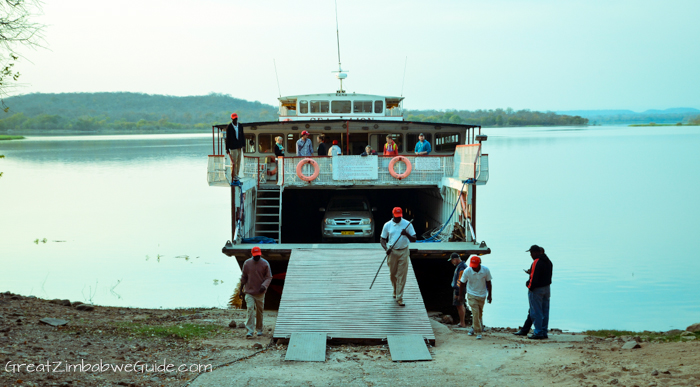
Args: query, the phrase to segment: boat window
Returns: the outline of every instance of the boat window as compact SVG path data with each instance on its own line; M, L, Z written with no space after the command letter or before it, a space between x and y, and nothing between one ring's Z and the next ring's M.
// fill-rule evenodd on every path
M370 144L379 154L383 154L385 144L387 143L386 139L387 133L381 134L372 134L370 137ZM403 141L402 134L398 133L399 134L389 134L396 144L397 144L399 153L403 152Z
M296 156L296 142L297 142L299 138L299 134L297 133L289 133L286 137L286 150L285 155L288 156Z
M310 113L328 113L329 111L329 101L310 101Z
M258 134L258 149L259 153L274 153L275 139L278 136L282 136L284 139L284 135L280 134Z
M442 152L454 152L457 145L461 144L460 139L460 133L435 133L435 142L434 147L435 151Z
M256 149L256 143L255 134L246 134L245 136L246 140L246 144L245 148L244 153L255 153Z
M331 104L331 112L335 114L351 113L351 101L332 101Z
M308 101L304 100L303 100L299 102L299 110L300 114L307 114L308 112Z
M353 112L356 113L372 113L372 101L357 101L357 100L353 102Z
M383 101L375 101L374 104L374 113L382 113L383 111Z
M407 151L411 152L415 152L415 147L417 143L419 140L419 134L421 133L408 133L407 136L406 143L406 147ZM430 133L424 133L425 135L425 140L429 142L431 144L431 148L434 145L432 141L432 134Z
M368 207L366 201L358 198L336 198L338 199L333 199L329 206L328 211L367 211Z

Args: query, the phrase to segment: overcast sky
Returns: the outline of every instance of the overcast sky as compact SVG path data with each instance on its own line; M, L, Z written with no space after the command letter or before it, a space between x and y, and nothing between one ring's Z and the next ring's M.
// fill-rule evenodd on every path
M349 75L344 85L348 92L401 95L405 58L407 63L403 93L408 109L478 109L505 108L543 110L598 109L700 108L700 0L550 0L416 1L338 0L341 60ZM102 1L92 0L44 0L43 15L36 19L46 25L46 49L21 51L27 59L18 65L23 86L14 93L123 91L184 96L215 92L276 105L278 94L273 58L276 62L282 95L333 92L339 87L332 71L337 69L336 27L333 1L141 0Z

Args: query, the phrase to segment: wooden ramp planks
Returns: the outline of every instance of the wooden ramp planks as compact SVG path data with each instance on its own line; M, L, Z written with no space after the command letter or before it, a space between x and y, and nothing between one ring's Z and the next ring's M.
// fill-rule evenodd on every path
M388 266L385 262L372 290L368 288L385 254L380 247L375 250L335 250L295 249L291 254L273 338L289 339L293 333L325 333L329 339L338 339L380 341L386 340L389 335L419 335L434 345L435 337L417 283L413 270L410 263L404 295L405 307L400 307L393 298Z

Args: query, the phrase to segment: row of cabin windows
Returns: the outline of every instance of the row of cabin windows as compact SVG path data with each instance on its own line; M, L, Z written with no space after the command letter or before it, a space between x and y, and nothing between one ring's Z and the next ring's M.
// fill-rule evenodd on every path
M386 140L386 136L390 135L398 147L400 153L414 153L416 143L419 141L419 135L415 133L401 134L403 133L383 134L350 133L350 154L357 155L363 153L365 145L370 145L377 153L382 154ZM275 138L281 135L285 149L285 156L296 156L296 143L300 137L298 133L278 134L258 134L256 143L256 134L247 133L245 153L255 153L268 154L274 154ZM425 140L431 143L433 152L454 152L456 146L462 144L459 133L445 133L434 134L434 143L432 133L425 133ZM339 143L345 155L347 150L347 138L345 133L324 133L329 147L335 139ZM319 143L319 134L314 134L311 138L315 156Z
M372 113L374 108L374 113L379 114L383 113L383 101L380 100L376 101L339 101L315 100L309 101L303 100L299 102L299 113L304 114L329 113L329 111L334 114L364 113Z

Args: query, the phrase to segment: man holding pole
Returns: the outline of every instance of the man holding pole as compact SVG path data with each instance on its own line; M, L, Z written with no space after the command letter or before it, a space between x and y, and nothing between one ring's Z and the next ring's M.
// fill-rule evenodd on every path
M416 234L412 224L408 221L402 218L402 208L396 207L392 211L393 215L393 219L385 223L382 230L380 242L382 247L386 250L388 258L387 261L390 271L390 277L394 291L394 296L399 306L405 306L403 299L403 295L408 269L408 262L410 258L409 249L409 242L416 242Z

